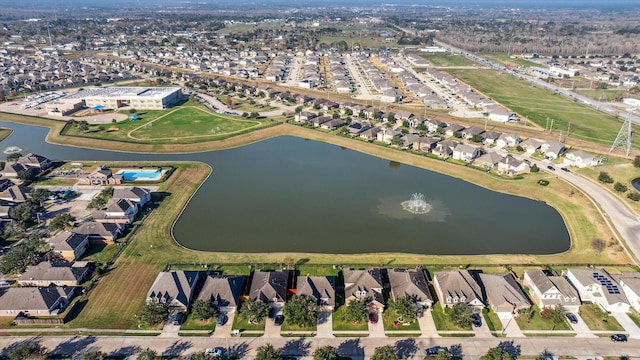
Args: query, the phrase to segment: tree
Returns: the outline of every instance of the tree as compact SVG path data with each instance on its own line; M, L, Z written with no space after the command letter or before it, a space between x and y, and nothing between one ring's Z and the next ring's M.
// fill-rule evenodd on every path
M233 101L231 97L232 96L227 95L226 99L225 102L226 100L226 105L229 109L233 109L234 107Z
M83 354L82 359L85 360L103 360L107 358L107 354L100 351L93 351Z
M627 199L628 198L633 201L636 202L640 201L640 193L633 191L635 192L631 192L627 195Z
M471 141L475 143L479 143L483 141L483 139L481 135L476 134L472 136Z
M619 182L616 182L614 185L614 190L617 192L621 192L623 193L627 191L628 189L628 187L626 185Z
M490 348L485 355L481 356L480 360L515 360L515 357L504 351L499 347L493 347L495 348Z
M44 359L46 358L46 349L42 345L37 342L27 340L17 345L7 352L7 356L9 360Z
M151 326L161 323L168 316L169 312L169 304L162 302L151 301L146 303L145 304L139 316L142 323L146 325Z
M380 347L376 347L373 354L370 359L373 360L397 360L399 359L396 353L395 348L391 345L388 345Z
M256 357L255 355L255 360L282 360L283 358L279 351L278 351L270 344L266 345L264 345L257 348Z
M239 313L244 317L251 323L257 323L261 321L268 315L269 311L269 306L263 302L258 300L250 299L242 303Z
M6 156L6 160L9 162L16 162L19 158L23 156L21 153L17 152L18 153L12 153Z
M313 354L313 359L316 360L336 360L340 357L339 356L335 347L328 345L316 349Z
M211 318L217 315L218 311L211 301L207 301L198 299L193 303L192 308L192 312L194 316L203 321Z
M599 256L606 247L606 243L603 239L597 238L593 238L591 241L591 248L595 251L597 256Z
M539 167L535 163L531 166L530 170L532 173L536 173L540 171Z
M605 183L613 183L614 181L612 177L606 172L600 172L598 179L600 182Z
M555 325L564 321L565 314L563 309L560 307L551 308L549 307L544 307L540 312L540 317L546 320L551 320Z
M366 305L364 300L354 300L347 305L345 310L343 314L343 320L349 322L356 323L361 321L366 318L367 314L367 310Z
M257 112L251 112L250 115L251 118L257 118L261 115Z
M36 175L34 171L30 169L26 169L24 170L18 171L17 175L18 179L19 179L25 182L30 182L34 180L35 180Z
M218 358L219 357L213 354L208 354L203 351L201 351L191 355L190 360L213 360Z
M302 106L297 106L295 109L295 114L298 114L302 112L303 108Z
M51 196L51 192L47 189L43 188L37 188L35 189L29 193L29 196L32 201L36 202L41 206L44 201L50 196Z
M37 218L40 207L36 204L30 201L26 201L17 205L10 211L9 216L12 219L18 222L25 227L28 227L34 223Z
M64 213L57 215L53 218L49 224L49 227L52 231L65 230L71 229L72 225L76 220L73 216L68 213Z
M417 314L418 310L417 306L415 302L412 298L408 296L404 296L393 301L388 306L395 311L405 322L414 322L417 318Z
M440 350L437 355L436 354L435 360L451 360L453 357L448 351Z
M137 355L136 359L139 360L154 360L157 356L157 352L149 348L144 349L140 348L137 351Z
M129 109L129 114L134 114L138 111L134 108L130 108L132 109Z
M285 303L283 311L287 321L301 327L309 327L317 325L316 301L311 296L294 296Z
M457 302L451 309L451 316L454 322L459 326L465 328L470 326L473 320L472 319L473 312L472 308L463 302Z
M633 161L633 166L637 168L640 168L640 155L636 155Z

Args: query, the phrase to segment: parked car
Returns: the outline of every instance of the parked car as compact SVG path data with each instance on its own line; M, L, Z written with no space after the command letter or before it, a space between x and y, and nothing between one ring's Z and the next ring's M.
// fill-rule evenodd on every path
M218 347L214 348L209 348L205 349L205 354L213 355L216 356L220 357L223 356L224 350L222 347Z
M181 312L177 312L179 313L176 313L173 321L173 325L181 325L183 320L183 314Z
M564 167L562 167L561 170L566 172L570 172L570 170L568 168Z
M570 312L569 312L565 314L567 315L566 316L570 322L570 323L575 324L579 323L578 322L578 319L576 315Z
M432 347L425 349L425 356L435 356L441 351L447 352L448 354L448 348L446 347L439 346L435 346L433 347Z
M552 171L555 171L555 168L553 166L549 165L548 164L547 169L548 169Z
M224 325L227 321L227 316L224 314L219 314L219 316L217 318L216 325L220 325L218 326Z
M377 317L375 313L370 313L369 316L369 320L371 324L376 324L377 322Z
M615 342L626 342L627 340L627 336L624 334L615 334L611 336L611 340Z
M275 325L280 326L283 324L284 320L284 316L282 315L276 315L274 319L274 321Z
M474 327L481 327L482 325L481 315L476 313L472 315L472 323Z

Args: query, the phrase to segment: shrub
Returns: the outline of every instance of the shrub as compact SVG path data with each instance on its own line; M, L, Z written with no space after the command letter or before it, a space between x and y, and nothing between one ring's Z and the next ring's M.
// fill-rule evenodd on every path
M603 183L613 183L614 181L612 177L606 172L600 172L599 177L598 175L598 180Z
M614 185L614 189L615 191L624 193L625 192L628 190L627 186L619 182L616 182Z
M632 192L628 194L627 197L628 198L635 202L640 201L640 193L636 192Z

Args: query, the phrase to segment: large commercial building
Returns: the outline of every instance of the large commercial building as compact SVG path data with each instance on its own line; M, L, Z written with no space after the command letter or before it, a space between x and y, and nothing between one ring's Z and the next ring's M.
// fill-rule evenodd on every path
M70 95L58 100L65 103L82 102L89 108L119 109L125 107L136 109L157 110L161 110L169 107L182 100L182 93L180 88L174 87L101 87L82 90Z

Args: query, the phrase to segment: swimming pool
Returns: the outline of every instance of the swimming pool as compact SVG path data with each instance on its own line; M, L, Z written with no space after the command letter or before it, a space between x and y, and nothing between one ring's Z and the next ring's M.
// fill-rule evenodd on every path
M163 171L162 167L155 169L123 169L119 170L116 174L122 175L124 181L151 181L158 180L162 177Z

